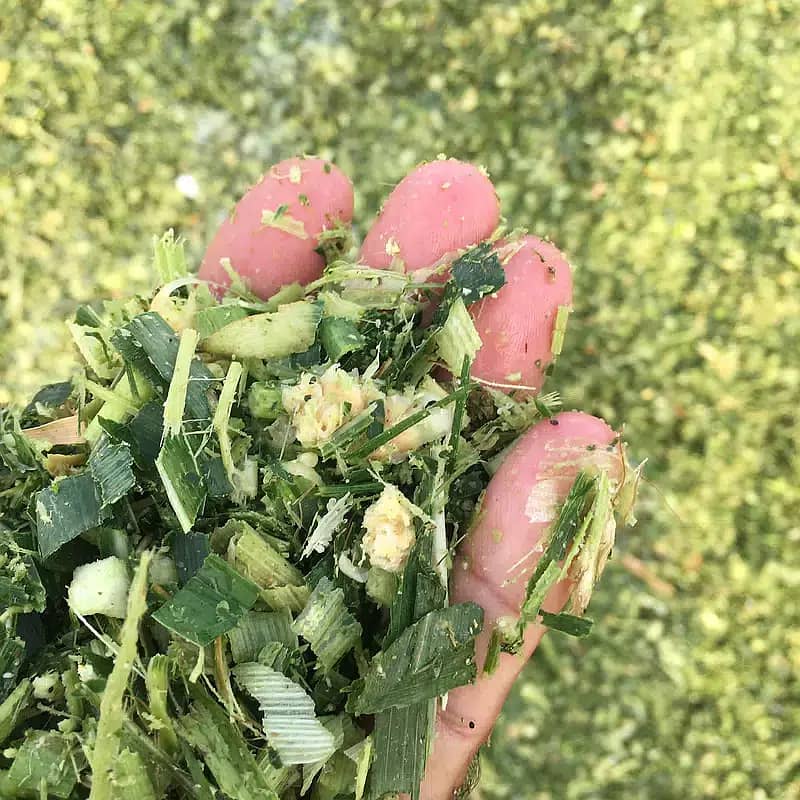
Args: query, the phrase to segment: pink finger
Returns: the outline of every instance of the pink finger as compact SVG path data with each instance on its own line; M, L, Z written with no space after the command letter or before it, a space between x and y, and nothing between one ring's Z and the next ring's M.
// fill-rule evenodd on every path
M220 261L229 258L232 267L261 298L269 297L282 286L294 282L307 283L319 277L324 267L323 257L316 252L319 234L338 220L351 222L354 200L352 185L343 172L329 162L319 158L289 158L275 165L242 197L230 218L223 223L206 251L199 273L199 277L225 288L231 281Z
M579 470L591 466L603 468L615 479L622 476L622 462L614 443L617 435L603 420L578 412L568 412L534 426L516 445L493 478L487 490L480 518L457 555L451 585L452 602L474 601L485 610L484 628L477 645L477 660L480 671L494 624L500 617L518 615L528 580L542 551L543 538L551 526ZM512 684L546 631L541 625L530 626L520 655L501 654L497 670L490 676L481 676L475 684L451 691L446 710L440 713L434 747L424 786L423 800L445 800L461 782L471 758L491 731ZM566 601L571 587L565 581L553 588L545 603L546 610L559 611Z
M361 260L371 267L388 268L396 258L401 260L407 272L431 266L445 255L477 243L489 237L499 223L499 202L490 179L473 165L452 158L423 164L412 171L393 190L363 242Z
M472 369L473 376L506 387L521 386L541 389L546 368L553 361L552 346L556 317L559 306L570 306L572 301L572 282L571 269L565 257L555 246L534 236L526 236L521 250L505 264L506 284L495 296L488 296L470 308L470 312L483 343L476 356Z

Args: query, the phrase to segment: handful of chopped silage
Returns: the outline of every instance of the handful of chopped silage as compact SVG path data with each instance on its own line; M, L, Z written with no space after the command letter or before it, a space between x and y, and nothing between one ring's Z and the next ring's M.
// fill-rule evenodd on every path
M483 624L483 610L473 603L448 603L448 576L456 544L463 539L491 475L517 436L558 407L557 395L511 397L473 381L469 366L481 341L465 308L504 285L502 252L480 244L450 263L447 283L367 268L339 258L333 246L323 276L307 286L289 285L264 302L235 280L221 302L186 266L182 245L169 233L155 243L160 286L152 295L79 308L69 329L86 367L73 381L46 386L23 411L0 410L0 757L0 796L147 800L187 798L358 800L420 790L439 697L476 679L475 639ZM541 612L543 596L578 556L593 583L608 553L611 498L606 473L580 474L553 527L528 586L520 618L494 628L485 669L492 670L501 651L518 649L526 623L538 621L579 636L591 626L582 616Z

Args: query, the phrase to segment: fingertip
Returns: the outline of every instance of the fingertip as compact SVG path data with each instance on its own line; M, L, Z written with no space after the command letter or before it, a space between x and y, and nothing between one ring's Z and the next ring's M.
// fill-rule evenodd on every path
M571 442L582 442L587 448L589 452L594 452L598 446L608 447L618 438L618 433L602 418L582 411L572 410L560 412L550 419L541 421L530 430L547 431L546 425L550 425L550 437L556 440L565 440Z
M537 423L519 439L495 473L486 491L479 522L470 532L456 560L456 583L460 572L475 573L485 585L498 587L497 598L513 611L517 610L524 596L526 582L540 554L538 544L555 519L579 471L593 465L618 474L620 455L614 447L617 435L603 419L582 412L568 411Z
M399 259L407 272L430 267L445 255L487 239L499 224L499 202L492 182L480 168L465 162L450 158L425 163L412 170L392 191L364 240L361 252L361 261L375 268L388 268Z
M232 215L220 227L205 254L199 273L201 278L225 287L231 281L221 262L225 257L259 297L268 297L283 285L294 282L307 283L318 277L324 268L324 259L316 251L319 234L339 220L349 223L352 219L354 201L352 184L345 174L328 160L314 157L293 157L280 162L269 169L257 184L247 191L238 203ZM292 220L292 230L285 225L278 227L268 222L277 211L277 222Z
M530 234L524 238L521 249L505 264L506 283L495 295L486 297L471 308L470 312L483 343L473 363L472 374L479 379L505 386L523 386L539 390L543 384L547 368L553 360L553 339L559 306L571 306L573 285L571 268L565 256L552 243Z

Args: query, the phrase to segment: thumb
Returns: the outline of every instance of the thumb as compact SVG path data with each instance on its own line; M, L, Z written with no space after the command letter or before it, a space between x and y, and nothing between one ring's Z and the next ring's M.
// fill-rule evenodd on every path
M489 484L478 521L456 557L451 589L452 603L474 601L485 609L484 626L476 646L479 675L482 670L491 633L499 617L519 615L528 577L532 574L542 550L536 547L555 519L579 471L594 464L608 471L611 478L622 477L622 461L614 445L616 434L603 420L580 412L568 412L537 424L520 439ZM490 734L513 683L542 638L546 628L536 623L528 628L520 655L502 654L493 675L481 675L475 684L450 691L446 709L439 712L436 736L422 787L421 800L449 800L462 784L473 757ZM560 611L568 597L571 586L565 580L551 589L543 607L552 612Z

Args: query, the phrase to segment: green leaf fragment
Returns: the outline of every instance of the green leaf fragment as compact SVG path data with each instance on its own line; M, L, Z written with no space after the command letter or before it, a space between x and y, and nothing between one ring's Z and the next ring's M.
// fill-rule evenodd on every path
M276 755L276 751L269 749L258 761L258 765L264 776L266 781L274 792L286 800L286 792L301 782L301 772L299 766L280 763L280 759Z
M153 618L166 628L184 639L202 647L211 644L215 638L232 629L254 604L259 594L258 587L238 572L219 556L211 554L206 559L202 567L175 596L153 614Z
M602 469L595 479L594 498L592 505L585 518L580 537L576 536L575 541L562 567L562 574L566 576L568 571L576 586L571 594L570 611L577 614L583 613L589 603L595 583L599 579L614 543L615 526L614 509L614 502L608 474Z
M454 285L459 291L464 303L468 305L477 301L486 295L496 293L506 282L505 272L500 261L498 254L494 251L491 243L485 242L472 248L455 260L451 267L451 274Z
M368 572L366 584L365 588L368 596L372 599L379 605L386 607L391 606L397 592L398 586L398 579L395 574L382 569L378 567L372 566Z
M126 749L120 752L114 761L110 782L113 788L113 800L159 800L149 776L144 759L138 752Z
M210 552L210 543L208 534L191 531L187 534L177 530L173 543L173 554L180 583L185 584L202 567L203 563Z
M321 315L321 307L315 303L300 301L281 306L277 311L252 315L232 322L214 333L202 342L202 348L209 353L239 358L251 358L274 359L306 351L314 342Z
M325 261L326 265L330 265L336 261L343 258L350 252L353 246L353 234L351 225L343 220L336 218L316 236L317 243L316 252L322 255ZM329 167L326 171L330 171Z
M305 295L305 289L300 283L295 282L283 286L265 301L258 306L264 310L272 312L276 311L282 306L302 300Z
M457 297L451 306L446 321L436 336L437 353L453 374L459 373L466 358L471 364L482 344L481 339L461 297Z
M404 707L445 694L451 689L474 681L477 673L475 662L475 638L482 628L483 610L474 603L462 603L448 608L431 611L404 631L393 643L374 657L368 673L357 682L358 690L348 701L348 711L355 714L372 714L392 708Z
M232 322L245 318L248 314L244 307L232 304L220 304L198 311L195 320L196 330L202 341Z
M499 663L500 654L503 650L503 645L505 641L504 632L500 626L495 625L492 630L484 662L483 672L488 675L492 675L495 671Z
M540 616L543 624L551 629L576 637L581 638L588 636L593 626L593 621L590 619L566 613L553 614L545 611L541 611Z
M352 798L356 775L356 764L341 751L337 751L319 769L311 796L311 800L340 800L345 797Z
M364 436L377 436L383 430L384 416L384 404L382 400L372 402L359 414L334 431L328 440L321 443L319 447L323 459L333 458L338 454L343 452L349 447L353 449Z
M428 418L435 409L445 407L468 395L472 385L466 385L452 392L445 397L408 416L384 431L372 437L362 444L352 449L348 453L349 458L355 460L367 457L381 446L389 442L401 433Z
M300 791L301 795L305 795L311 787L312 783L317 776L320 777L314 785L312 800L316 800L321 797L328 798L332 796L329 791L332 787L324 782L323 774L326 769L330 772L334 783L338 784L339 778L337 763L340 758L345 758L344 754L340 751L344 743L344 717L340 715L320 717L320 722L333 736L335 753L331 756L327 756L313 763L304 764L302 770L302 783ZM355 771L351 762L345 768L351 772L350 788L352 785Z
M280 388L263 382L255 382L249 387L247 399L250 412L256 419L274 420L283 412L282 399L282 393Z
M224 795L235 800L281 800L269 784L266 776L259 767L239 728L231 721L227 712L209 697L198 693L188 714L180 718L179 729L182 736L189 744L200 752L208 768Z
M171 506L185 534L191 529L198 515L204 507L207 494L207 487L195 453L186 434L181 434L166 438L155 464Z
M3 745L19 723L23 714L30 705L33 699L33 691L31 681L26 678L21 681L0 705L0 745Z
M25 644L22 639L13 635L14 625L13 620L10 626L8 624L0 626L0 700L5 701L16 687L17 676L24 657L25 649Z
M402 576L401 582L394 595L390 615L390 624L383 645L385 650L408 628L433 610L443 608L445 604L445 592L438 575L432 564L432 536L426 532L417 537L417 542L410 555Z
M194 800L216 800L217 794L216 790L212 787L207 777L202 765L184 739L180 739L181 754L187 766L192 782L192 790L195 795L188 795Z
M263 727L270 744L279 754L284 764L309 764L324 760L332 755L336 747L334 736L316 717L313 701L302 688L279 672L257 663L244 663L235 667L233 671L237 681L251 694L255 697L264 716Z
M261 596L270 608L276 610L286 609L295 613L301 611L307 602L310 594L310 591L307 585L288 585L262 589Z
M154 252L153 263L161 284L165 284L177 279L185 277L189 272L184 250L185 240L181 237L175 237L173 229L169 229L161 237L153 236L153 248Z
M569 564L561 565L574 539L580 542L591 522L591 503L596 485L596 479L581 471L577 476L549 534L545 548L526 587L526 592L518 620L511 631L505 633L502 649L511 652L517 652L522 643L525 628L540 617L541 606L550 588L564 576ZM577 547L570 551L570 560L576 555Z
M72 395L74 386L71 381L62 381L48 384L37 391L23 411L22 417L29 416L52 418L57 410L63 407Z
M413 800L418 800L420 784L423 778L432 738L436 704L432 699L401 708L393 708L376 715L373 735L375 756L370 770L367 797L371 800L381 800L388 795L392 797L401 792L409 793Z
M308 598L309 591L301 572L293 565L247 523L241 520L228 522L224 529L235 531L231 540L231 548L234 566L261 589L261 595L274 610L285 608L300 612Z
M67 477L40 491L36 497L37 540L40 552L43 558L49 557L65 544L71 541L84 532L101 524L110 514L109 510L103 506L100 488L89 471L79 475Z
M137 316L113 334L111 341L127 363L144 375L151 385L162 393L166 392L172 380L179 347L179 339L172 329L157 312L146 312ZM211 409L206 393L214 379L210 371L195 357L190 365L185 407L186 418L207 423L211 417Z
M358 303L345 299L338 293L330 290L320 291L317 297L318 301L322 302L325 317L344 319L352 322L357 320L363 316L366 310L364 306Z
M319 331L320 340L331 362L337 362L347 353L359 350L366 344L366 340L352 321L341 317L326 317L321 320Z
M160 450L163 436L163 403L152 401L145 404L131 420L124 424L110 419L104 416L97 418L99 425L109 436L113 440L128 444L135 462L138 467L143 470L152 470Z
M119 367L119 358L111 348L107 347L105 339L98 330L96 326L81 325L76 322L68 322L67 327L78 350L86 363L97 376L105 380L112 379Z
M256 661L265 646L276 643L291 650L298 649L298 637L292 626L292 617L288 610L273 612L250 612L241 619L237 626L228 632L232 658L235 663Z
M372 736L367 736L366 738L344 751L345 755L353 761L356 765L355 786L355 800L361 800L364 796L367 779L372 759L373 745L373 741Z
M412 794L414 800L419 797L419 789L431 745L435 721L436 699L419 702L403 708L390 708L375 715L373 766L370 771L368 798L378 800L386 794L405 791ZM444 589L432 564L432 543L430 533L419 536L403 573L402 580L391 607L390 625L383 647L387 650L407 628L430 612L443 607L445 600Z
M294 630L309 643L323 670L331 670L347 652L351 650L360 639L362 631L360 624L350 613L346 607L343 590L337 587L327 578L323 577L316 585L304 609L294 623Z
M0 529L0 622L18 613L41 612L45 609L46 595L35 563L31 554L20 546L11 535Z
M85 764L80 747L73 737L58 732L30 731L19 748L6 777L6 783L12 797L51 797L65 800L70 797L77 782L80 771Z
M136 479L132 469L133 465L133 459L129 445L125 443L114 443L104 436L93 451L89 459L88 464L91 474L98 486L102 506L109 506L125 496L135 485Z
M150 713L157 726L159 744L166 752L175 753L178 749L178 741L168 707L169 676L170 660L166 655L159 653L153 656L148 663L146 675L146 684Z

